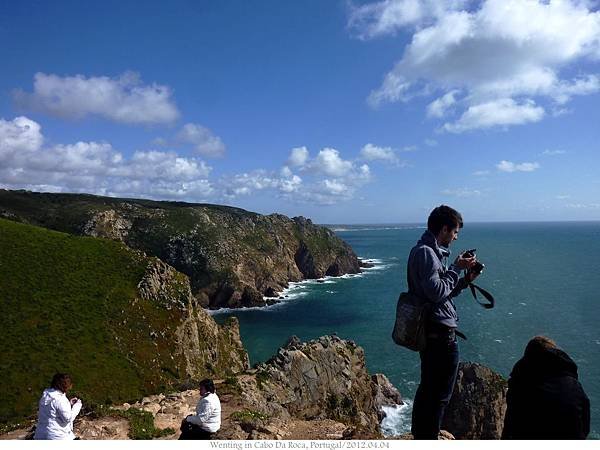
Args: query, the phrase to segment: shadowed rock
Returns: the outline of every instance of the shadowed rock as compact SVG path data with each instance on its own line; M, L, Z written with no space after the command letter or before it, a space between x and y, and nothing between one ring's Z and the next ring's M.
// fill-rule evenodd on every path
M485 366L474 363L460 363L458 376L452 397L446 411L442 427L450 432L458 439L500 439L502 431L506 409L506 403L507 381L501 376Z

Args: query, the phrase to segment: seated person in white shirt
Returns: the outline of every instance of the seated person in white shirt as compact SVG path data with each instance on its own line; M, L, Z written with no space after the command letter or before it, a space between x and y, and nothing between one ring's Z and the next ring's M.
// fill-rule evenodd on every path
M72 440L76 438L73 432L73 423L82 408L82 402L75 397L68 399L66 394L72 387L72 382L70 376L64 373L56 373L53 378L49 389L44 390L39 402L38 421L34 437L37 440Z
M215 392L215 387L213 381L209 379L205 379L200 382L200 393L201 397L197 405L195 415L188 415L182 422L181 429L182 433L179 440L209 440L219 430L221 423L221 406L219 398Z

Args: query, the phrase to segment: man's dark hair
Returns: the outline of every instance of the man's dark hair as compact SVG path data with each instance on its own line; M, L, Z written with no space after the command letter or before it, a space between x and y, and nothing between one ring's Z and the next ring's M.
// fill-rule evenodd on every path
M200 381L199 385L204 388L207 392L214 393L215 391L215 387L213 381L210 379L205 379L201 381Z
M429 231L436 235L441 231L444 226L447 226L449 230L456 228L463 228L463 222L461 214L457 211L450 207L445 205L440 205L431 212L428 219L427 226Z
M528 343L525 350L524 355L527 356L531 356L545 352L550 349L557 348L556 343L551 339L545 336L538 335L531 339Z
M71 378L68 374L64 373L56 373L53 377L51 383L51 388L59 390L65 394L72 386L72 382Z

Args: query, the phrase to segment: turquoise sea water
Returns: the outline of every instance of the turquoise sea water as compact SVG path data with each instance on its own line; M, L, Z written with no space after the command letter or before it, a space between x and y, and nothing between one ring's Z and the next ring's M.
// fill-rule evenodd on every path
M562 222L558 223L525 223L467 224L451 248L454 257L460 250L476 248L478 257L487 266L477 283L494 294L497 306L489 311L476 304L468 290L456 300L460 321L459 327L469 338L460 342L461 360L485 364L506 377L514 364L521 356L528 339L538 334L549 336L574 359L579 368L579 376L592 404L592 439L600 437L600 222ZM417 225L332 226L340 237L349 243L361 258L373 260L376 266L361 274L291 285L284 302L266 309L251 309L217 313L214 318L220 322L232 314L240 319L242 337L253 364L266 360L293 335L309 340L325 334L335 333L344 339L351 339L364 348L369 370L386 374L408 401L408 406L392 412L384 425L389 433L402 432L410 428L410 406L419 378L419 354L397 347L390 338L398 293L406 289L406 259L409 251L424 231L424 227Z

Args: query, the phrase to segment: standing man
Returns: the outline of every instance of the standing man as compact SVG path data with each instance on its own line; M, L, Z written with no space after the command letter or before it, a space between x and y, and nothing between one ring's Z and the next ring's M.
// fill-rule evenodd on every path
M420 352L421 366L421 380L415 396L412 417L412 433L415 439L437 439L445 409L451 397L457 374L459 358L459 352L456 333L458 318L453 299L478 276L468 272L464 277L460 277L462 270L470 268L476 261L474 256L465 258L460 255L447 269L447 260L450 254L448 248L452 242L458 238L459 231L463 226L462 217L459 212L445 205L441 205L433 210L428 218L427 229L410 253L407 268L408 286L410 291L425 301L429 302L431 307L426 327L426 349Z

